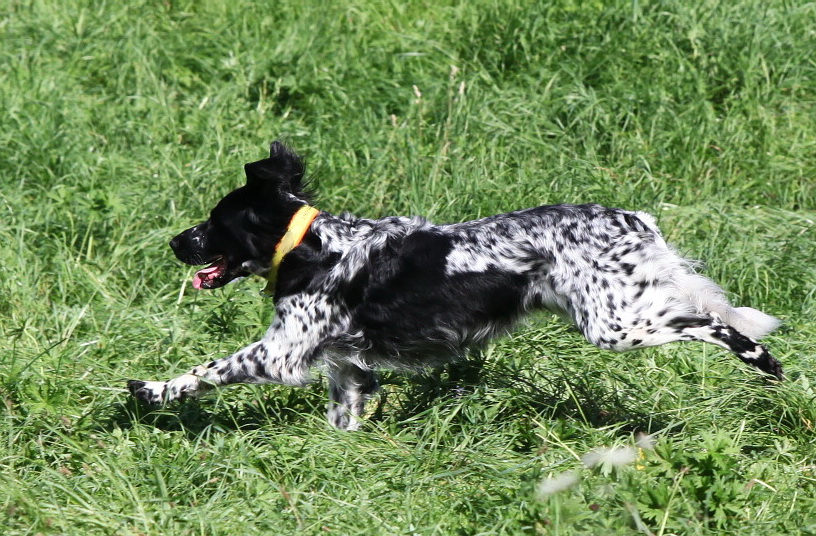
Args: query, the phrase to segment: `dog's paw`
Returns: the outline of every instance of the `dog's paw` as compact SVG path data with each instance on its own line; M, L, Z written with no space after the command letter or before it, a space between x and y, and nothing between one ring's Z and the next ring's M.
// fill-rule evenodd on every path
M134 397L143 402L154 405L165 404L190 398L195 398L210 390L212 386L202 381L200 377L193 374L185 374L166 382L130 380L128 382L128 389Z
M167 386L167 382L150 381L128 380L127 385L128 389L133 397L142 402L153 405L158 405L166 402Z

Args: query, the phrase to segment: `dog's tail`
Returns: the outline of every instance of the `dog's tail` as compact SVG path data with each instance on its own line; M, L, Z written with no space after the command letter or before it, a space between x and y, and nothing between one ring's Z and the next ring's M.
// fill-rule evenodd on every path
M688 273L677 282L678 286L700 312L715 313L721 318L723 322L742 334L754 340L759 340L782 325L780 320L754 308L746 307L733 307L728 301L722 288L706 277L693 273Z
M764 337L776 329L781 325L781 321L774 317L756 309L748 307L729 307L725 315L721 315L725 323L733 327L734 329L752 339L758 340Z

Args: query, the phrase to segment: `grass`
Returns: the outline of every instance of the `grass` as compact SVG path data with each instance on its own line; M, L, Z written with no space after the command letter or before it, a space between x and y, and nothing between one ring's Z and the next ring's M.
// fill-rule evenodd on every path
M10 1L0 6L0 260L0 331L5 342L0 353L0 521L6 534L216 535L221 534L816 534L816 395L812 371L816 363L816 66L812 50L814 3L780 1L688 2L475 0L469 2L309 1ZM189 270L174 261L165 243L174 233L203 218L214 200L242 181L241 165L263 156L270 140L282 137L304 153L323 197L320 208L369 215L424 214L438 221L457 221L537 204L592 201L653 212L680 251L706 261L707 273L726 288L736 303L765 309L786 323L767 343L785 365L789 381L773 386L718 349L700 345L674 345L621 355L594 349L568 328L545 314L473 356L473 361L413 378L388 373L362 433L329 430L322 415L326 401L322 380L304 389L235 387L202 401L150 412L131 403L122 387L125 378L163 378L256 340L274 313L256 294L262 283L249 281L212 293L192 293ZM633 462L585 467L585 454L604 448L632 448L641 433L651 434L655 444ZM549 494L550 478L573 486Z

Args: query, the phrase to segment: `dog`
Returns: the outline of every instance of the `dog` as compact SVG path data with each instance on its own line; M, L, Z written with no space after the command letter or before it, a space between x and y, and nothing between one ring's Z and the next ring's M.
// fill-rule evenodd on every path
M664 240L653 217L644 212L623 210L593 204L541 206L461 223L436 225L421 217L360 218L347 214L336 216L313 208L302 160L283 143L274 142L268 158L245 165L246 184L227 194L215 207L207 220L182 232L169 243L177 258L186 265L209 265L194 274L193 288L216 289L240 277L255 275L268 279L265 291L273 297L277 316L262 339L230 355L210 362L168 381L128 381L129 392L139 400L156 405L200 395L218 386L239 383L305 385L311 367L323 365L329 381L328 421L338 429L357 430L367 398L377 390L376 369L418 370L454 360L493 337L506 332L524 313L544 308L573 322L588 341L602 349L624 351L679 341L701 341L721 346L761 371L782 380L782 367L757 340L779 327L779 320L750 307L732 307L718 284L694 272L694 263L679 256Z

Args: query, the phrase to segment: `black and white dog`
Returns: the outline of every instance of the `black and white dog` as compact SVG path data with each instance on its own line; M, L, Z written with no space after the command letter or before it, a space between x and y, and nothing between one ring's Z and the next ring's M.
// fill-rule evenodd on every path
M129 390L137 399L156 404L197 396L215 387L235 383L274 383L298 386L308 382L310 366L324 365L330 384L329 422L339 429L356 429L367 397L377 389L376 368L419 369L458 358L467 350L508 329L525 312L544 308L569 318L590 342L601 348L621 351L685 340L705 341L728 349L745 362L781 380L782 367L757 340L780 325L776 319L750 307L732 308L719 285L693 271L692 264L667 246L651 215L595 205L542 206L462 223L435 225L420 217L391 217L375 220L327 214L310 207L301 158L279 142L272 144L269 158L245 165L247 184L231 192L217 204L206 221L179 234L169 243L180 261L192 265L211 264L194 275L195 288L218 288L238 277L254 274L268 279L267 291L274 296L276 318L262 339L231 355L212 361L170 381L129 381Z

